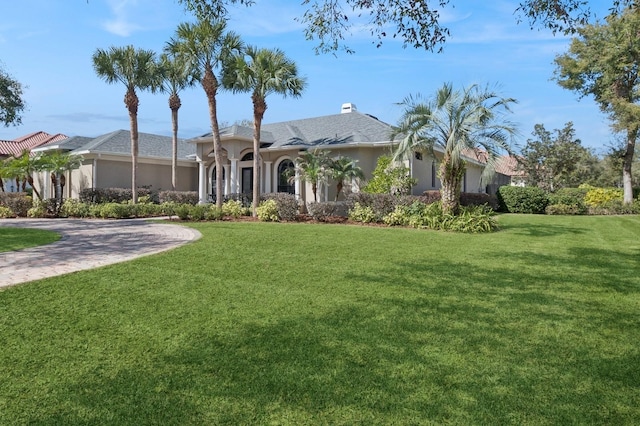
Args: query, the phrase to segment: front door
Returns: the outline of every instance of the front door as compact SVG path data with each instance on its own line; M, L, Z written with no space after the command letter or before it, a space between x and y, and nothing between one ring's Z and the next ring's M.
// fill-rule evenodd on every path
M253 189L253 167L243 167L242 170L242 177L241 190L243 194L252 193Z

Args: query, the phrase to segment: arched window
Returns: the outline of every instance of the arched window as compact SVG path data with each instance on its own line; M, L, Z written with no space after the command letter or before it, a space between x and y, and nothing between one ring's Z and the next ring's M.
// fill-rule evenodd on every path
M295 187L294 183L289 180L295 175L295 169L294 165L292 161L288 159L281 161L278 167L278 192L284 192L288 193L295 194Z
M240 161L253 161L254 157L253 152L248 152L242 157Z

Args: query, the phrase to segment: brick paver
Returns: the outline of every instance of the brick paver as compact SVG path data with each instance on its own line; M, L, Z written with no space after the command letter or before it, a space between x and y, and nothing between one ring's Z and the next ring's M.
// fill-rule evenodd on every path
M0 219L0 227L21 227L51 230L61 234L61 240L51 244L12 252L0 253L0 288L30 281L130 260L135 258L168 250L198 239L202 236L198 231L184 226L162 222L135 219L129 220L40 219Z

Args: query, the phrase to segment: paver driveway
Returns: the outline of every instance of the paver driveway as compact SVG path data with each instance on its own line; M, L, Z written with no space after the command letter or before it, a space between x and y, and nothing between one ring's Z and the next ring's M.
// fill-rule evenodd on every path
M21 227L51 230L61 234L61 239L51 244L10 252L0 253L0 288L30 281L116 263L168 250L198 239L202 236L198 231L184 226L157 221L136 219L128 220L39 219L0 219L0 227Z

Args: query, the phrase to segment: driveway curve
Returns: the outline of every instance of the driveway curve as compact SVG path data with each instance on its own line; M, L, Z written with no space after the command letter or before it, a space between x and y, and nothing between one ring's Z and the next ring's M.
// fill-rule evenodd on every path
M61 234L61 239L51 244L16 251L0 253L0 288L35 280L103 266L169 250L200 238L201 234L196 230L184 226L149 220L136 219L126 220L42 219L0 219L0 227L18 227L50 230Z

